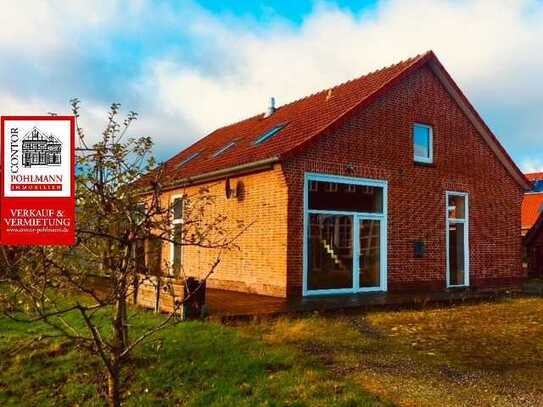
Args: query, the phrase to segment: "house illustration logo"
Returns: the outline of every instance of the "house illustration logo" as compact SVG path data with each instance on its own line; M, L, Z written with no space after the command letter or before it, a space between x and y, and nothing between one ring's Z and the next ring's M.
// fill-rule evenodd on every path
M52 134L47 135L36 127L35 127L22 138L22 163L23 167L29 168L33 166L57 166L61 165L62 142Z

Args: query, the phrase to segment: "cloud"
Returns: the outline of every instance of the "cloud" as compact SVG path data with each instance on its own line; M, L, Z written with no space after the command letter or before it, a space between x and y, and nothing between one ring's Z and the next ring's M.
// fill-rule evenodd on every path
M543 158L540 158L532 159L529 158L521 162L520 168L526 173L541 172L543 172Z
M526 168L538 166L543 155L543 120L539 106L543 106L543 53L543 3L535 0L474 0L386 0L369 9L356 13L328 3L318 3L299 25L273 14L265 21L231 15L215 15L190 2L180 4L141 0L134 2L119 0L109 2L62 2L22 1L23 7L9 7L0 17L0 51L4 56L0 63L0 101L4 114L20 108L45 112L66 107L68 98L82 97L90 127L98 129L103 122L101 113L115 100L140 113L140 119L134 128L137 133L152 135L157 143L157 155L166 158L215 128L264 111L269 95L282 104L432 48L515 159Z
M120 13L119 2L114 0L110 1L90 2L82 0L63 1L55 0L50 1L34 0L19 0L16 4L4 5L0 14L0 46L4 51L8 49L23 50L27 52L31 51L34 56L54 53L68 48L75 49L77 44L74 37L79 33L100 28L109 23L114 17Z
M535 51L543 48L543 5L536 1L422 1L395 0L382 2L376 9L356 15L331 5L322 4L296 28L282 21L273 21L264 27L230 26L209 15L201 15L194 19L189 29L191 35L206 45L207 63L224 69L209 70L168 56L149 62L146 73L165 109L180 116L203 134L214 128L264 110L268 96L275 95L281 104L432 48L509 149L518 158L543 150L542 126L539 107L543 104L543 81L539 80L543 67L543 55Z

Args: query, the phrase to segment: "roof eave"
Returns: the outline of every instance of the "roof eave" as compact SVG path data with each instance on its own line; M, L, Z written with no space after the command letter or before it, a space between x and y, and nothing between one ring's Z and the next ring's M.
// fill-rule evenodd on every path
M168 191L194 185L234 176L244 175L244 174L261 171L272 169L274 165L280 161L279 157L276 156L235 166L217 170L211 171L193 176L181 178L166 184L163 187L163 191ZM141 192L141 195L145 195L149 193L151 189L146 189Z

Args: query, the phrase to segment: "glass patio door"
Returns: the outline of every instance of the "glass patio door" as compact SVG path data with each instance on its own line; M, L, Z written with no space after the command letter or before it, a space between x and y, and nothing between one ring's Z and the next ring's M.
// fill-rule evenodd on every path
M387 185L385 181L371 180L306 173L304 259L304 282L303 295L351 293L367 291L386 291L386 201Z
M310 214L309 237L309 262L310 272L308 276L308 287L312 290L351 290L353 286L353 216L320 213L322 214Z

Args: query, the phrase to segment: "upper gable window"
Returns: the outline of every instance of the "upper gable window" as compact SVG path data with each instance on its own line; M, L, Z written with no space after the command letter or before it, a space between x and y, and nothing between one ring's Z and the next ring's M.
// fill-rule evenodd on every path
M264 142L272 137L281 131L286 125L286 123L282 123L282 124L277 125L259 137L254 143L255 144L259 144Z
M413 141L414 161L424 163L433 163L433 130L431 126L420 124L415 123L413 127Z

